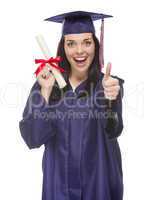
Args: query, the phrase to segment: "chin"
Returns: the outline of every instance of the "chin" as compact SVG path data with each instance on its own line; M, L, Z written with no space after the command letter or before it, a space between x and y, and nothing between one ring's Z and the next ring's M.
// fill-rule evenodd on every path
M81 75L84 75L88 73L88 68L76 68L75 71Z
M75 68L77 71L86 72L88 71L89 67L90 66L76 66Z

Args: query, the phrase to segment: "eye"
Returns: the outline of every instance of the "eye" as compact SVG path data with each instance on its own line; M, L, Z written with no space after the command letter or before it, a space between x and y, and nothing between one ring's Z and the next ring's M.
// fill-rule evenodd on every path
M74 46L74 42L68 42L67 45L69 47L73 47Z
M86 46L90 46L92 42L90 41L85 41Z

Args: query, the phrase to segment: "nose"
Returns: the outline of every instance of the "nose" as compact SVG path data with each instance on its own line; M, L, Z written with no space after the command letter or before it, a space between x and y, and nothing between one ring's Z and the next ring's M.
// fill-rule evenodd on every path
M76 51L78 54L83 54L84 50L82 46L83 45L78 45Z

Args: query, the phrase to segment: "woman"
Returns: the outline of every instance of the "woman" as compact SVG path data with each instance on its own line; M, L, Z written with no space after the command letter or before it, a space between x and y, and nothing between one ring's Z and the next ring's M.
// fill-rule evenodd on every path
M57 16L50 20L61 20L60 17L64 19L62 38L58 48L57 55L63 58L61 65L66 71L64 75L67 85L62 91L58 88L53 75L46 67L39 73L37 80L32 89L24 111L23 118L20 122L20 128L21 134L30 149L39 147L44 144L45 148L43 159L43 187L42 200L122 200L123 196L123 182L120 149L116 138L121 134L123 128L122 115L122 94L120 88L122 89L123 80L116 77L110 76L110 67L108 63L106 74L101 73L99 59L99 43L96 37L92 19L92 13L80 12L75 12ZM103 18L107 16L95 14L97 18L99 17ZM111 113L109 110L109 99L111 99Z

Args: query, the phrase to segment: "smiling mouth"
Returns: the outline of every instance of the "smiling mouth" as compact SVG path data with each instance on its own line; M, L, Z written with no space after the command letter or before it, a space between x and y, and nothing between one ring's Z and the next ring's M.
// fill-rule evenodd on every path
M74 60L77 64L81 66L82 65L86 63L84 62L88 59L86 58L74 58Z

